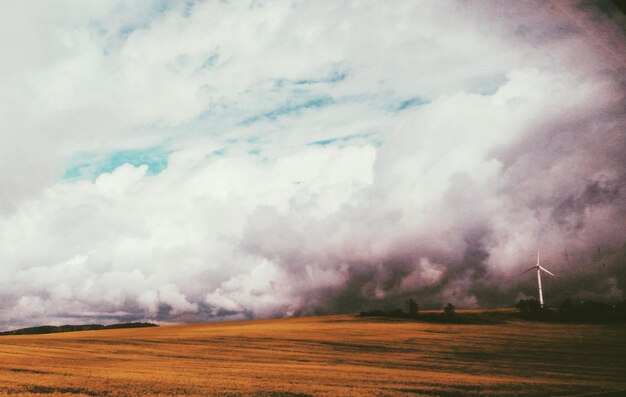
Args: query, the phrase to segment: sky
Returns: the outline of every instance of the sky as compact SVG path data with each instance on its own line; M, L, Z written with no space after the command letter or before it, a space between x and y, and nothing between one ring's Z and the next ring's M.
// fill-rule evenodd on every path
M542 264L559 277L543 277L546 305L558 305L563 298L623 301L626 279L626 17L609 1L287 1L40 1L3 3L0 21L0 327L141 321L172 323L343 313L399 307L411 296L425 308L439 309L449 302L464 308L512 306L518 299L536 297L536 278L524 270L534 265L540 248Z

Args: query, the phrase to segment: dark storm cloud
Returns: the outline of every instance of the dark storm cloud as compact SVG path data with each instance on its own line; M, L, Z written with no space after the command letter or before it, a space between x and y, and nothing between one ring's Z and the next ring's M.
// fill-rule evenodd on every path
M11 89L0 95L1 108L12 110L0 115L0 251L0 326L146 320L165 322L252 318L395 308L412 296L424 307L438 308L450 301L460 307L507 306L536 293L536 279L523 271L534 264L540 247L544 265L560 277L546 278L545 297L549 305L564 299L622 300L625 288L626 194L626 43L622 15L608 2L412 2L388 3L298 2L251 7L217 3L196 4L191 11L95 7L88 19L58 5L40 15L17 7L2 27L22 34L6 35L18 66L3 64L0 82ZM135 154L127 163L105 173L99 166L118 153ZM140 156L157 147L163 158L158 173ZM32 23L49 34L45 43L27 34ZM79 169L75 179L61 179L66 171Z

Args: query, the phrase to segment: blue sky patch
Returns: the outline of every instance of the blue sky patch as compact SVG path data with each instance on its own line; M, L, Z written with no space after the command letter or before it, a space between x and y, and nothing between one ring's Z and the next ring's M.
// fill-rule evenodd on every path
M213 53L205 59L205 60L200 67L202 69L208 69L214 67L217 62L219 58L219 54L217 53Z
M133 32L139 28L139 26L133 25L127 25L123 26L119 29L118 34L124 38L126 38Z
M299 103L289 103L282 105L275 109L265 113L247 118L241 124L247 125L252 124L260 120L265 119L274 120L279 117L297 112L304 109L319 108L334 104L333 98L329 97L321 97L312 99Z
M287 85L302 85L325 84L330 84L339 82L344 80L348 77L348 73L344 71L335 70L327 76L319 78L307 78L291 80L289 79L279 79L274 82L276 87L283 87Z
M130 164L136 167L143 165L148 165L147 175L155 175L160 173L167 168L168 163L169 151L159 146L145 149L128 150L112 152L103 159L99 159L95 156L90 156L84 153L76 156L75 164L68 168L63 175L63 179L72 180L85 178L94 179L100 174L112 172L117 168L125 164Z
M95 20L90 22L90 26L99 36L104 36L110 33L112 37L109 37L101 50L103 55L108 55L119 50L133 33L138 30L147 30L154 20L161 19L172 10L172 3L166 0L154 0L147 2L135 2L135 6L122 2L118 2L115 8L118 19L123 22L120 27L114 30L112 26L108 29L106 21L101 21ZM132 18L128 17L132 14Z
M365 133L345 135L345 136L331 138L314 141L307 144L309 145L322 146L326 146L337 143L343 143L357 139L362 138L367 138L371 137L375 135L375 133L371 132L369 133Z
M329 76L324 78L316 79L302 79L293 81L293 84L300 85L314 84L327 83L334 83L345 80L348 74L344 72L335 71Z
M408 99L401 102L397 108L397 110L404 110L411 107L420 106L429 103L430 101L425 99L421 97L414 97Z
M136 30L143 29L147 29L153 21L154 19L164 17L171 8L171 4L166 0L158 0L152 2L144 8L145 13L133 23L124 25L119 29L118 34L121 38L125 39ZM120 13L124 13L126 7L123 3L118 6Z
M221 157L225 155L226 153L226 148L221 148L211 152L208 156L211 157Z
M194 0L187 0L184 6L182 15L186 18L189 18L191 15L195 2Z

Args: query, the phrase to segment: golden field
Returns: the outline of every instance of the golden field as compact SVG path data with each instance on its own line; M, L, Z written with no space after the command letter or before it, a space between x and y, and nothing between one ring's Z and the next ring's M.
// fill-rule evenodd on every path
M501 324L479 325L444 324L386 320L344 315L334 316L168 326L162 327L75 332L58 334L0 337L0 395L37 396L137 396L177 395L242 396L364 396L565 395L626 389L626 325L553 324L516 320Z

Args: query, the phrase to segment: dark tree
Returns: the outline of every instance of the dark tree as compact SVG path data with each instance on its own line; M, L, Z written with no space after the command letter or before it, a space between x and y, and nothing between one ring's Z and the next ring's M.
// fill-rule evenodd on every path
M535 299L520 299L518 303L516 305L517 310L521 312L522 313L536 313L541 311L541 306L539 301Z
M415 300L411 298L409 298L409 299L405 301L405 308L406 312L410 315L417 315L419 311L419 306Z
M453 304L449 303L448 303L444 309L445 316L451 318L449 317L453 317L455 314L455 307Z

